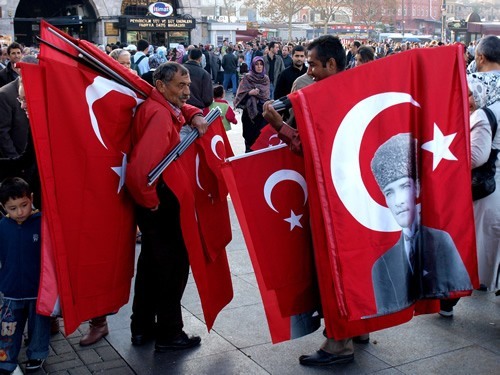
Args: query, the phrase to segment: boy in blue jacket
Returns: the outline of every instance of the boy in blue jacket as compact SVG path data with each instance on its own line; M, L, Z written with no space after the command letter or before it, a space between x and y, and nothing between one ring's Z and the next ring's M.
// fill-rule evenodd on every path
M28 360L26 367L27 372L39 370L49 353L50 328L50 318L36 314L36 304L39 286L41 258L41 213L32 209L33 194L27 182L19 177L5 179L0 185L0 202L7 215L0 220L0 355L0 374L10 374L16 369L18 356L22 343L23 333L27 320L29 343L27 351Z

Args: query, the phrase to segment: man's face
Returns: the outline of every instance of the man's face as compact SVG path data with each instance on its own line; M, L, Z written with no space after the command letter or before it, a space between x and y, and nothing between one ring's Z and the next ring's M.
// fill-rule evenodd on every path
M5 62L9 57L7 52L7 48L2 48L1 51L0 61Z
M293 64L296 68L301 69L302 69L303 66L305 61L305 52L303 51L295 51L292 57Z
M351 52L354 56L357 52L358 48L354 43L352 44L351 45Z
M21 107L25 112L27 117L29 118L27 104L25 94L24 86L20 84L18 94L18 98L17 98L19 102Z
M383 189L383 193L386 200L387 205L391 211L397 223L403 228L410 228L416 216L416 188L414 180L409 177L404 177L390 183Z
M289 55L289 51L288 46L284 46L282 49L282 56L285 57Z
M21 49L15 48L13 48L10 50L9 57L12 64L16 63L20 61L22 57L22 53Z
M476 68L478 72L481 72L483 68L484 64L485 60L486 62L484 55L476 53L478 52L476 50L475 55Z
M185 104L190 97L190 86L191 82L189 74L183 75L182 76L180 71L177 71L173 79L167 84L161 81L157 80L156 83L156 87L167 101L171 102L171 103L180 108Z
M323 67L322 62L318 58L317 54L317 50L318 49L314 48L310 51L309 51L307 60L309 65L308 69L307 74L313 77L314 81L319 81L332 75L336 73L336 66L335 62L332 57L327 63L325 67Z
M279 46L280 45L276 44L271 48L270 47L270 51L274 54L277 54L279 50Z
M32 210L32 197L26 197L19 198L10 198L3 206L5 210L11 219L15 220L19 224L20 224L27 220L31 216Z
M130 69L131 67L131 57L129 53L123 53L118 57L117 61L122 65Z

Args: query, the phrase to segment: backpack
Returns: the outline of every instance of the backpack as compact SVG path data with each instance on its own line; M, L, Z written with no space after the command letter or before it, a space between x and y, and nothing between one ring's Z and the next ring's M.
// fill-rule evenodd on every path
M491 194L495 191L496 187L495 177L496 169L495 163L500 150L495 149L491 149L488 160L482 165L473 169L472 170L472 192L473 200L481 199ZM484 107L482 109L487 115L492 131L492 140L494 139L497 129L497 121L495 116L491 109Z
M141 75L141 73L139 68L139 64L145 57L146 59L146 55L144 55L140 57L137 62L135 62L135 58L133 56L131 63L131 69L135 70L138 74L140 77Z

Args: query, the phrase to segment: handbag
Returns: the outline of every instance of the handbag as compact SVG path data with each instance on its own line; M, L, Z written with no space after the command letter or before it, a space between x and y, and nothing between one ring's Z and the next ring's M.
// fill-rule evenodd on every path
M473 169L472 170L472 194L473 200L481 199L493 193L496 188L495 178L496 168L495 164L500 150L492 149L491 150L488 160L482 165ZM491 109L485 107L481 109L486 113L492 130L492 140L494 139L497 128L497 121L495 116Z

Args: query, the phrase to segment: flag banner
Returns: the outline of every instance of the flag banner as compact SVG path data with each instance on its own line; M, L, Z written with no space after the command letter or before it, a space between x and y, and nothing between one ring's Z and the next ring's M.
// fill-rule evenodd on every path
M226 185L221 174L220 168L225 159L234 155L220 117L219 116L209 127L206 133L195 141L195 170L196 184L195 191L196 211L204 248L206 255L213 261L219 256L220 252L225 252L225 247L231 242L232 234L227 197L228 193Z
M319 304L309 226L308 199L308 192L304 175L303 159L293 154L284 145L231 158L222 168L223 175L228 187L245 239L260 290L273 343L291 339L310 333L319 327L319 315L313 315Z
M135 224L132 201L123 189L126 155L130 150L129 134L132 117L136 107L143 99L133 90L103 76L95 70L71 58L67 60L62 53L43 45L39 70L29 66L23 67L23 77L42 183L43 199L42 211L48 222L49 233L43 232L43 236L50 236L55 261L62 313L65 320L65 333L70 335L84 320L114 312L128 302L134 267L135 239ZM41 275L42 284L50 280L49 272ZM110 59L100 52L95 57L105 61ZM38 305L52 305L51 299L44 302L43 297ZM44 242L42 259L49 255ZM44 119L39 112L47 113ZM46 30L42 27L42 34L47 34Z
M210 331L219 312L232 300L233 294L231 277L225 247L231 239L229 232L229 238L223 236L225 241L214 239L220 229L230 227L227 199L225 206L221 200L218 204L211 205L203 196L197 177L197 151L195 147L189 147L182 155L163 172L162 178L175 195L180 203L180 210L181 228L193 275L198 289L207 328ZM208 229L217 230L213 233L208 233ZM214 222L213 228L210 219Z
M470 162L467 90L462 50L457 46L414 50L379 60L330 77L290 95L304 150L316 265L327 332L338 339L398 324L410 319L415 311L435 311L436 303L424 300L469 295L478 284L470 180Z
M254 151L262 149L273 146L276 146L283 143L278 137L278 132L270 125L268 124L261 129L259 137L257 139L251 147L252 150Z

